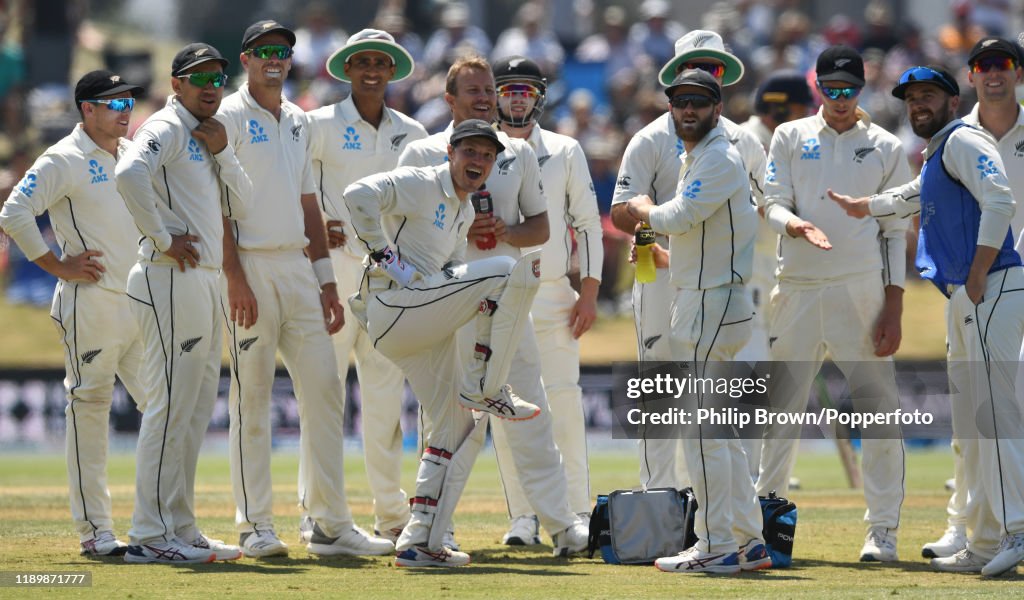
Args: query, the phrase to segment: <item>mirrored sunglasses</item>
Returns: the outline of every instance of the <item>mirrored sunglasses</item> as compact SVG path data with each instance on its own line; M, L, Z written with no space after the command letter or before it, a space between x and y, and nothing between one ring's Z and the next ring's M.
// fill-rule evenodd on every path
M497 93L499 97L512 97L519 96L533 98L539 97L540 93L536 87L528 84L507 84L499 87L498 86Z
M291 47L284 45L261 45L246 50L245 54L253 55L263 60L274 58L281 60L289 59L292 55L293 51Z
M986 73L994 70L997 71L1014 70L1017 66L1014 60L1008 56L989 56L978 59L970 66L972 72L976 74L981 73Z
M698 69L707 72L716 78L721 79L724 75L726 68L724 64L695 62L691 62L689 63L684 63L679 70L680 71L690 69Z
M936 83L945 89L956 89L956 85L950 82L949 78L942 73L931 68L922 66L907 69L901 76L897 85L901 85L913 82L931 82Z
M106 105L109 110L116 112L124 112L133 110L135 103L135 98L117 98L115 99L98 99L86 100L83 102Z
M708 108L714 104L714 100L708 96L697 94L682 94L671 97L669 101L670 105L674 108L685 109L690 106L698 110Z
M824 95L832 100L847 99L856 98L861 93L861 88L857 87L843 87L845 88L828 87L824 85L819 81L817 84L819 89Z
M178 76L179 79L186 79L194 86L202 88L212 83L215 88L223 87L228 79L227 74L216 72L197 72L189 74Z

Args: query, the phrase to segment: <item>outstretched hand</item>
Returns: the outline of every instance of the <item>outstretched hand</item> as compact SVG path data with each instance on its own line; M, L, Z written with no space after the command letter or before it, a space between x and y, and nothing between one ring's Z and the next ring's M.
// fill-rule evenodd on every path
M837 194L828 188L827 193L828 197L836 202L849 216L856 218L863 218L870 215L869 198L854 198L847 195Z
M816 247L825 250L831 250L832 246L825 233L811 222L798 219L796 219L787 224L786 228L788 233L793 237L802 237L811 244Z

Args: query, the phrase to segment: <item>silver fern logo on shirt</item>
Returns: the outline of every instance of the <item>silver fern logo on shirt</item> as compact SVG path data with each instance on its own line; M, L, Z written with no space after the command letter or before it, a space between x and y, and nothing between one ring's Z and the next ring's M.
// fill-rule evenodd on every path
M109 181L108 174L104 172L104 168L95 160L89 160L89 172L91 176L90 184L94 184Z
M302 125L299 124L292 127L291 130L292 137L294 142L299 142L301 138Z
M497 163L499 175L506 175L510 172L512 164L515 162L516 158L515 156L501 160Z
M342 148L344 150L361 150L360 136L356 132L355 127L347 127L343 137L345 142Z
M83 364L90 364L102 351L102 349L95 349L83 353L80 358Z
M802 146L802 153L799 160L820 160L820 144L817 138L812 137L807 139Z
M1024 139L1016 142L1015 146L1014 156L1019 158L1024 157Z
M198 343L202 340L202 336L191 338L186 340L180 344L181 352L179 356L183 355L184 353L191 352Z
M264 130L257 120L252 119L248 121L248 131L251 136L250 144L257 144L267 142L269 142L269 137L265 134Z
M854 163L862 164L864 160L871 152L875 150L875 147L864 147L862 148L857 148L854 152Z
M551 157L551 155L543 155L545 156L538 157L538 163L540 168L543 169L543 168L545 164Z
M408 134L404 133L392 136L390 139L391 151L397 151Z

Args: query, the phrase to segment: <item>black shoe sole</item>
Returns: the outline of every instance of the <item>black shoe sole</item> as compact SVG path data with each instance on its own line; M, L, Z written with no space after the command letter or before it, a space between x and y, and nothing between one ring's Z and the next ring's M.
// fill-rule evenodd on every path
M933 559L934 558L938 558L938 556L933 550L929 549L923 549L921 554L923 558Z

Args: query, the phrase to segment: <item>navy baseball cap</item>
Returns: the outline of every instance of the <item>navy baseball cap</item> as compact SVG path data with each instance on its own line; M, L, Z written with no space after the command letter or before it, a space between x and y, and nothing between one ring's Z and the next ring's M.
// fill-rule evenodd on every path
M678 74L672 82L670 86L665 89L666 96L671 99L675 95L674 90L679 87L684 86L689 86L701 88L707 90L716 103L721 102L721 87L716 78L706 71L699 69L687 69Z
M262 36L270 33L277 32L283 34L286 38L290 46L294 46L296 41L296 36L293 31L273 20L261 20L249 26L244 32L242 42L242 50L244 51L248 49L252 43Z
M206 62L213 61L218 62L225 70L230 63L219 52L216 48L208 44L198 42L189 44L180 50L175 56L172 62L172 76L180 76L187 70L195 66Z
M505 146L500 141L493 127L485 121L477 119L469 119L459 123L454 129L449 141L450 145L455 146L458 141L472 137L485 137L495 145L499 154L505 150Z

